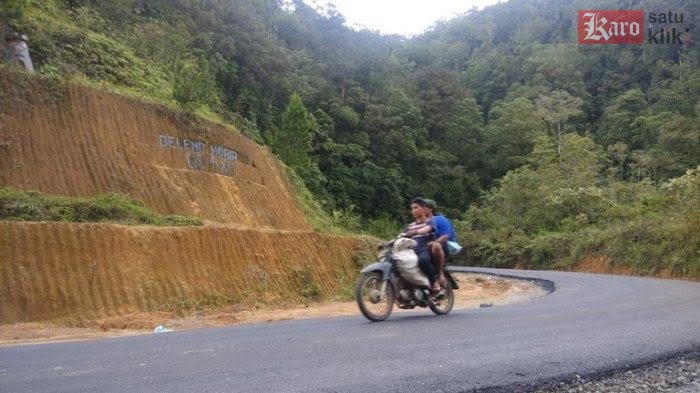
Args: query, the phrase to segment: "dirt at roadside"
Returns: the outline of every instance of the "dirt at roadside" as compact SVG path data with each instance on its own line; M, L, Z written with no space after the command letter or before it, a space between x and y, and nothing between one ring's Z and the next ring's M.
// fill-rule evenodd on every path
M152 333L155 326L162 325L170 329L181 330L249 323L253 323L335 316L356 315L360 312L353 301L331 301L306 305L295 305L284 307L263 306L252 309L245 309L239 306L233 306L214 310L195 312L186 316L177 316L167 312L158 312L131 314L81 322L69 321L37 322L0 325L0 346L60 341L68 341L127 336ZM544 289L532 282L474 273L454 273L461 289L456 292L455 309L462 309L509 304L536 298L547 294ZM396 313L417 312L412 310L397 310Z

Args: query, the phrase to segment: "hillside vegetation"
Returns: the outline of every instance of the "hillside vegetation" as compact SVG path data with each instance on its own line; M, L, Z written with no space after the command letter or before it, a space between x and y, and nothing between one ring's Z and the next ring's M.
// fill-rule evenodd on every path
M54 221L77 222L98 222L107 221L130 225L185 226L193 226L202 225L202 220L198 218L173 215L163 215L153 212L138 201L118 194L105 194L90 198L81 198L47 195L34 191L23 191L7 187L0 189L0 220L21 221Z
M247 135L269 146L302 180L329 215L350 228L387 236L406 220L406 203L419 193L436 199L446 214L455 219L466 248L465 263L562 269L590 256L605 256L611 266L626 266L634 273L700 277L700 235L698 169L700 150L698 50L694 41L687 45L609 45L585 47L576 46L576 10L589 8L684 12L683 27L697 32L698 1L624 1L512 0L438 24L424 34L411 39L348 29L335 9L314 9L301 2L205 0L124 0L105 2L86 0L8 0L0 6L3 24L29 35L33 60L42 74L119 91L234 125Z

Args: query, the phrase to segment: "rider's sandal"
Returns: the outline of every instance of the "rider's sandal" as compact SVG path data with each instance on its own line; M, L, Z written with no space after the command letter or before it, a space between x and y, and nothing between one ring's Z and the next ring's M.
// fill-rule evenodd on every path
M446 298L446 294L444 290L445 289L441 289L434 297L435 300L442 300Z

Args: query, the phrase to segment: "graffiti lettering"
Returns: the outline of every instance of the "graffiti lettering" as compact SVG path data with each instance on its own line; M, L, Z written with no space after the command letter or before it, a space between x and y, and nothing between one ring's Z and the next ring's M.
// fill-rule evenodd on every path
M158 145L163 148L186 151L185 160L187 168L193 170L211 172L230 176L233 175L234 165L238 158L238 152L229 148L212 144L207 150L205 142L187 138L180 138L167 135L162 133L158 135Z
M158 137L159 146L168 148L186 150L202 152L205 146L204 142L188 139L187 138L183 139L166 135L160 134Z

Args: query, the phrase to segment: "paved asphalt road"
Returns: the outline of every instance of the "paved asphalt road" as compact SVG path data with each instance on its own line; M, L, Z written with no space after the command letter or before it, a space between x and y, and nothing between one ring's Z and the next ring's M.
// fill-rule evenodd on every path
M677 352L700 349L700 283L667 280L556 272L473 269L552 280L556 286L554 293L528 302L473 310L457 310L441 318L423 310L397 315L382 323L370 323L359 316L270 323L81 342L48 344L0 348L0 392L286 392L309 391L342 392L457 392L504 385L506 391L517 390L517 386L574 374L588 374L648 361Z

